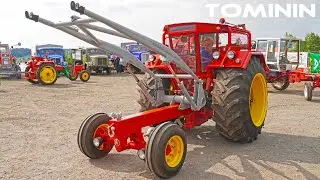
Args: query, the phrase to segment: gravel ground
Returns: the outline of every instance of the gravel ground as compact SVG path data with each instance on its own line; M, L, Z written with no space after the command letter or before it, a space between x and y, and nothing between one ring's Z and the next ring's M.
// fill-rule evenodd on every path
M76 139L78 129L82 121L90 114L100 112L121 112L125 115L137 112L139 108L135 100L138 96L134 80L129 75L111 76L106 77L92 76L88 83L72 82L64 78L59 78L55 85L48 87L32 85L25 80L2 80L0 88L0 146L0 178L5 179L150 179L156 179L146 168L144 162L138 159L135 151L127 151L119 153L113 150L107 157L99 160L90 160L83 155L78 148ZM188 152L185 163L181 171L174 179L278 179L295 179L299 180L308 179L320 179L320 93L316 92L312 102L305 101L303 95L303 84L295 84L283 92L277 92L269 87L269 109L263 132L255 142L250 144L239 144L229 142L217 134L213 122L209 122L188 132Z

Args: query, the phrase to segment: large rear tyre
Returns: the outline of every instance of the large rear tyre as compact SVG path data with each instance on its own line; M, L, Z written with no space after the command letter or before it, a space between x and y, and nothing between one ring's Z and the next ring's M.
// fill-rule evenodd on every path
M104 128L99 128L102 124L107 124L111 118L106 114L104 113L97 113L86 118L81 125L79 130L78 133L78 145L81 152L88 157L92 159L98 159L106 156L112 149L114 145L111 143L105 140L97 134L103 134L106 132L98 132L102 129L108 131ZM98 144L94 144L98 141L96 140L99 140Z
M251 142L257 138L258 134L260 134L264 123L267 112L268 100L268 94L266 78L266 73L258 58L253 57L248 65L247 70L232 68L228 68L216 70L215 75L216 78L214 88L212 92L214 114L213 119L216 123L216 128L221 135L230 140L238 142Z
M313 90L312 83L308 82L306 82L304 86L304 94L305 100L310 101L312 100L313 92Z
M179 172L183 165L186 156L187 148L187 142L185 133L182 128L178 125L170 122L166 122L157 126L151 134L148 140L146 151L146 163L150 171L156 175L161 178L169 178L175 176Z
M140 112L146 111L149 110L156 108L152 104L144 94L140 88L137 89L137 90L140 96L137 102L140 104ZM147 73L146 73L144 77L141 81L146 85L148 89L148 92L153 98L154 96L155 98L157 89L155 89L155 79ZM172 82L168 79L162 79L162 84L165 91L165 94L168 96L171 83ZM160 74L161 73L165 74L165 72L157 70L152 71L156 74ZM164 106L167 104L164 104L160 106Z
M37 78L40 84L41 83L43 85L51 85L55 83L57 79L57 72L55 67L54 64L48 63L42 63L44 64L40 65L37 71Z
M39 84L39 82L37 81L35 81L29 78L29 76L30 66L27 66L25 70L26 78L27 76L27 81L33 84Z
M290 83L287 77L283 77L281 78L277 81L272 83L273 88L279 91L282 91L288 88L290 84Z

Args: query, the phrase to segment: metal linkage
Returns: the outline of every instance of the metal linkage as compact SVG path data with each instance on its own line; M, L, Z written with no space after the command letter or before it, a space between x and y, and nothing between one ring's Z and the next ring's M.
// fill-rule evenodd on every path
M73 1L70 4L72 10L89 17L89 19L81 19L77 16L71 16L72 22L66 22L54 23L48 20L39 17L39 15L36 15L27 11L25 13L26 18L46 25L62 31L99 48L106 50L106 51L119 56L124 60L124 65L131 64L156 79L156 85L160 87L162 77L163 78L171 78L194 79L195 83L195 92L192 98L182 82L178 84L184 95L180 97L176 96L168 96L164 95L164 90L157 90L155 100L148 93L146 96L154 106L161 105L163 102L174 101L181 103L181 107L187 107L191 105L191 110L200 110L203 106L203 98L205 102L205 96L202 84L202 80L198 78L195 74L176 53L166 46L160 43L134 31L99 15L88 10ZM165 61L174 63L188 74L185 75L177 75L173 72L168 75L156 75L134 56L126 50L97 38L89 31L92 30L136 41L144 45L155 52L160 54ZM112 30L90 24L93 22L102 22L115 30ZM135 78L138 84L146 95L148 88ZM80 29L83 33L79 32Z

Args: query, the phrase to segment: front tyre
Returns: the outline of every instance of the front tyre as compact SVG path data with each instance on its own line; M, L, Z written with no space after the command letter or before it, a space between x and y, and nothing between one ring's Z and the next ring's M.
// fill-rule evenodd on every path
M283 77L278 80L272 83L273 88L279 91L282 91L288 88L290 84L289 79L288 81L288 77Z
M85 70L81 71L80 75L79 73L80 79L82 82L86 82L90 79L90 75L88 71Z
M98 159L106 156L112 149L114 145L110 140L106 137L108 133L105 125L108 123L111 118L106 114L104 113L97 113L86 118L81 125L79 130L78 133L78 145L81 152L88 157L92 159ZM99 145L95 144L97 139L100 140Z
M310 101L312 100L313 92L313 90L312 83L308 82L306 82L304 86L304 94L305 100Z
M258 58L252 57L246 69L227 68L216 70L215 75L216 78L214 88L212 92L214 114L213 119L216 123L217 131L226 138L238 142L251 142L257 138L258 134L260 134L267 114L268 98L268 94L266 76L264 69Z
M148 141L146 151L146 163L150 171L156 175L161 178L169 178L175 176L179 172L183 165L186 156L187 148L187 142L185 133L182 128L178 125L174 123L167 122L157 126L151 134Z

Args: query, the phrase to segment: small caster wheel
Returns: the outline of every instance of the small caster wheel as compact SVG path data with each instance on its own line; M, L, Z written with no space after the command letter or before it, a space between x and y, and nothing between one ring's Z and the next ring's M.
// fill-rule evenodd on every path
M186 155L187 149L187 145L186 136L184 130L178 125L174 123L170 122L166 122L157 126L151 134L147 144L145 159L147 165L150 171L156 175L161 178L169 178L175 176L179 172L183 165Z
M313 90L312 84L310 82L306 82L304 86L304 94L305 100L310 101L312 100L312 96Z
M108 126L108 123L111 118L106 114L104 113L99 113L90 116L84 120L80 127L77 140L78 140L78 144L79 148L83 154L92 159L98 159L104 157L112 150L113 146L114 146L113 141L109 140L107 135L108 135L106 126Z

